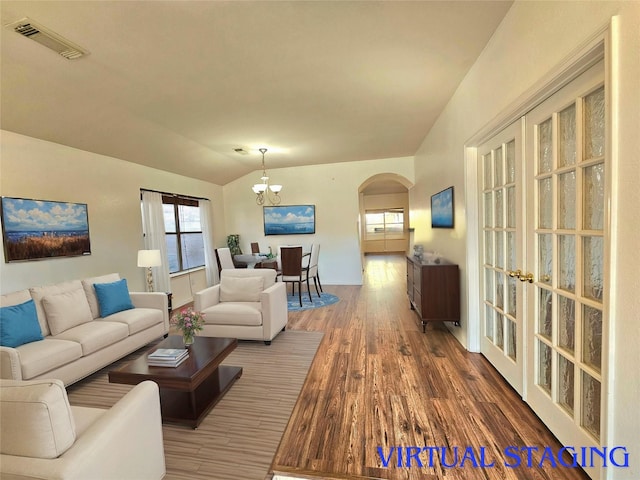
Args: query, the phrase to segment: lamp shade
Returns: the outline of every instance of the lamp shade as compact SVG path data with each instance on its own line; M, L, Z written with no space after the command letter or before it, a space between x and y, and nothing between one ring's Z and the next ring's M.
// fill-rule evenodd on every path
M137 263L138 267L154 267L162 265L160 250L139 250Z

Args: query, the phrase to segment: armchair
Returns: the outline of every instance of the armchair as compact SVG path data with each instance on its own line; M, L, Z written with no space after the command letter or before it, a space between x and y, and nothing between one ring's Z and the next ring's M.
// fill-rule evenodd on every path
M45 479L68 480L84 480L90 478L94 480L159 480L166 475L158 385L147 380L137 385L108 410L94 408L70 406L65 388L60 380L39 379L30 381L0 380L0 478L8 480Z
M272 339L281 331L285 329L288 319L286 288L284 283L276 283L276 271L271 269L222 269L219 284L203 290L194 294L194 308L203 314L205 321L204 327L200 335L216 337L228 337L246 340L262 340L266 345L270 345Z

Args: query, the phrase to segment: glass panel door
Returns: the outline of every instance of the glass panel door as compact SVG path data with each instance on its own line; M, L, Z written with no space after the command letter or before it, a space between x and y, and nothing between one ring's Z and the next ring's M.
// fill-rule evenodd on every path
M524 264L522 200L521 189L522 159L522 124L517 122L478 148L482 176L481 180L482 202L482 268L484 281L483 296L484 303L482 324L481 351L516 390L522 394L523 380L523 317L522 285L518 274L519 266Z
M603 84L603 66L600 62L540 105L526 116L526 184L528 208L526 237L528 241L527 263L533 272L532 284L526 287L527 317L534 320L527 323L527 337L532 344L527 351L526 400L536 413L564 445L595 446L600 444L602 409L601 396L604 383L602 364L602 332L606 328L603 316L605 296L604 260L607 238L605 234L605 92ZM598 478L599 470L586 468L591 478Z

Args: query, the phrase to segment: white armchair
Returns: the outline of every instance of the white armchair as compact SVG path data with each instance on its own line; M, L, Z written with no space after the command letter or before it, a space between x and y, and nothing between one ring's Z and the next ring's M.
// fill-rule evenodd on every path
M276 283L276 271L271 269L222 269L220 276L220 284L202 290L194 295L194 309L202 313L205 320L204 328L200 335L216 337L227 337L245 340L262 340L268 345L279 332L285 329L288 319L286 290L285 283Z
M60 380L42 379L29 381L0 380L0 477L4 480L49 479L62 480L159 480L166 475L158 385L147 380L137 385L108 410L95 408L70 406L64 385Z

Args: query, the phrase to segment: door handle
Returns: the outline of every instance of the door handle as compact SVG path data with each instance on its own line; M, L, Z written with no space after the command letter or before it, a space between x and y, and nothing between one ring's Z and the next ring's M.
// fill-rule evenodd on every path
M534 277L532 273L527 273L526 275L524 274L520 274L518 277L521 282L524 282L533 283L534 279Z
M510 278L517 278L522 282L524 282L533 283L534 279L534 277L532 273L526 273L528 274L523 273L520 269L518 269L514 271L509 271L507 272Z

